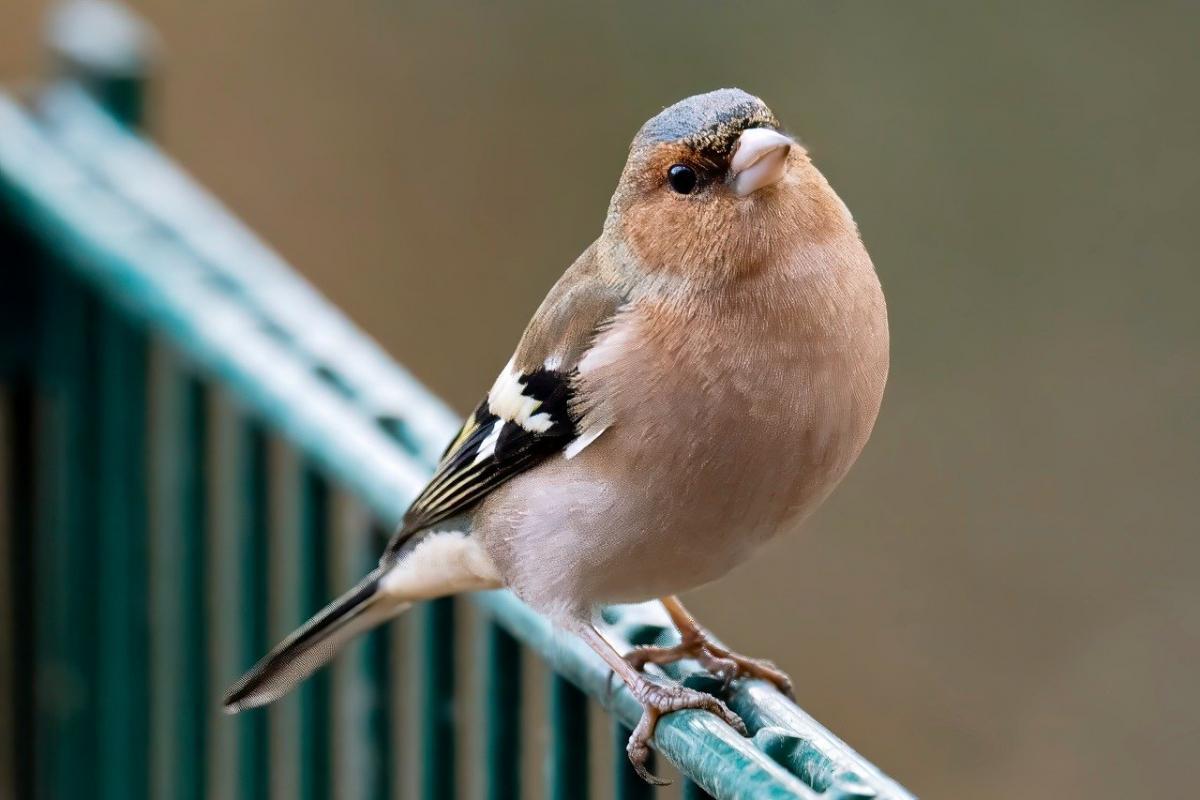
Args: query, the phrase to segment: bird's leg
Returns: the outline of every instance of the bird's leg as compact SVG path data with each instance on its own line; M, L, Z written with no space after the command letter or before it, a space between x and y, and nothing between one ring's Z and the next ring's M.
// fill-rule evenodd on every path
M733 680L743 677L761 678L773 684L786 695L792 696L792 683L789 677L769 661L746 657L733 652L713 641L711 636L686 609L675 595L661 600L668 613L681 635L681 644L669 647L644 646L635 648L625 658L634 669L641 670L649 663L662 664L689 658L697 660L703 668L722 679L727 687Z
M748 735L743 721L723 703L713 696L675 684L664 685L651 682L646 676L631 666L592 625L584 625L579 630L579 635L593 650L597 652L629 688L643 708L643 713L627 744L627 754L637 774L648 783L655 785L666 785L670 783L649 773L646 765L650 752L649 746L660 717L671 712L686 709L704 710L715 714L743 735Z

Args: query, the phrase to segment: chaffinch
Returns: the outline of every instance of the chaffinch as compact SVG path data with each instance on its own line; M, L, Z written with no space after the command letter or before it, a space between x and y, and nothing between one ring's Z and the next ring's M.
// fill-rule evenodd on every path
M888 331L884 296L851 214L796 140L789 137L761 99L728 88L685 99L651 118L636 135L598 239L569 267L536 311L511 359L449 447L372 574L282 642L230 690L224 706L231 713L275 700L331 657L350 638L397 615L417 600L503 586L595 649L642 703L645 713L629 741L628 756L643 777L656 721L663 714L685 708L707 709L743 731L742 722L716 698L687 688L650 682L640 668L691 656L726 680L760 676L788 691L788 678L768 662L742 657L716 644L674 595L719 578L774 536L796 527L845 475L866 442L876 419L888 371ZM600 604L640 601L660 597L682 636L681 645L619 654L593 625Z

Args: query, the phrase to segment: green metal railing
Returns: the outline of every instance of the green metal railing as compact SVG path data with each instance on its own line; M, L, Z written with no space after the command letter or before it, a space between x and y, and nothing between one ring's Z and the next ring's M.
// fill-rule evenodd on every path
M400 707L399 649L388 631L375 631L338 659L346 681L322 672L301 687L285 725L271 708L225 719L218 711L219 690L266 651L278 632L298 623L375 562L386 530L398 521L456 427L458 419L137 132L146 64L143 31L108 6L105 26L94 25L95 3L77 3L52 26L59 71L23 102L0 94L0 352L7 486L4 645L13 667L5 690L11 727L0 794L21 798L390 797L404 793L398 773L420 770L420 795L429 799L459 797L465 775L482 774L484 795L495 799L534 795L542 778L551 798L586 798L590 782L589 703L597 701L612 716L612 786L617 798L653 797L627 766L623 744L641 709L596 656L503 591L469 599L484 619L477 664L483 681L479 758L459 747L463 655L455 647L463 613L452 598L419 607L419 707ZM747 680L725 697L753 733L747 740L706 712L684 711L664 717L655 736L656 751L685 775L685 797L909 798L907 793L771 687ZM531 722L523 668L528 652L540 657L551 671L545 697L551 732L541 778L522 770ZM675 635L660 606L607 608L608 635L619 645L668 642ZM410 715L418 715L419 765L402 762L398 741ZM334 511L347 496L369 510L370 521L339 526ZM685 662L669 676L714 691L717 682Z

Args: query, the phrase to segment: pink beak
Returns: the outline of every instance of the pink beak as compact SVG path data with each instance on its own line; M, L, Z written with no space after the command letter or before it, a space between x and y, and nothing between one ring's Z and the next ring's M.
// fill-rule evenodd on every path
M778 182L786 172L787 157L793 143L790 138L776 131L765 128L750 128L740 133L729 168L734 191L739 197L745 197L760 189Z

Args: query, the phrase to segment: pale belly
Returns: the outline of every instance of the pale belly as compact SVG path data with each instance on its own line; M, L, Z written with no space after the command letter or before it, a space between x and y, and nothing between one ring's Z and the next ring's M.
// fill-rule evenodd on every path
M747 376L728 376L730 383L745 382L756 398L733 402L677 402L669 407L689 410L681 428L655 418L661 405L624 408L621 425L614 425L574 459L557 457L499 489L485 504L480 533L507 584L522 598L546 614L576 616L601 603L634 602L686 591L717 579L748 558L765 542L796 527L846 473L864 443L879 402L866 395L859 401L820 383L777 375L751 386ZM699 387L682 382L679 391L696 393Z

